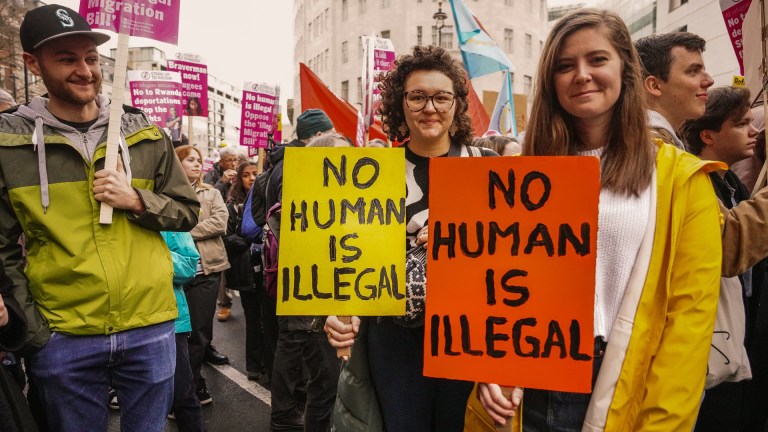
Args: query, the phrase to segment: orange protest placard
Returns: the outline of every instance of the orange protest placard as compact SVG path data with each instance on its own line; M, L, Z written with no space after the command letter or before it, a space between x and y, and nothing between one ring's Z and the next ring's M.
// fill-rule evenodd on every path
M590 392L594 344L593 320L599 181L599 160L595 157L556 157L436 158L430 164L430 203L425 326L424 374L430 376L572 392Z

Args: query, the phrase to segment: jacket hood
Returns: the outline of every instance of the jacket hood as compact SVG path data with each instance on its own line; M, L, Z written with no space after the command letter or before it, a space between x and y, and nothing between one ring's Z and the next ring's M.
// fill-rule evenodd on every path
M666 138L671 139L673 145L682 150L687 150L686 146L678 136L677 133L671 124L664 116L657 112L651 109L647 110L649 127L662 132L661 135Z

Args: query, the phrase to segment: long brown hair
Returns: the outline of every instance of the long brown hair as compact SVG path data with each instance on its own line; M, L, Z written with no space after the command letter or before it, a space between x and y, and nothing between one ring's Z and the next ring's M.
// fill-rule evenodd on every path
M230 188L228 193L227 202L233 202L237 204L242 204L246 201L249 190L245 189L243 184L242 177L244 171L246 167L253 166L257 166L257 164L251 161L247 161L239 165L237 169L237 174L235 179Z
M638 196L651 182L655 154L648 130L646 107L642 82L642 69L627 27L618 15L609 11L586 8L574 12L561 19L551 31L544 46L539 64L532 109L523 147L523 155L574 155L582 146L572 116L563 109L558 100L554 83L554 78L559 54L567 37L579 30L587 28L602 29L621 59L623 72L621 93L615 105L608 133L608 140L601 159L601 185L615 192Z

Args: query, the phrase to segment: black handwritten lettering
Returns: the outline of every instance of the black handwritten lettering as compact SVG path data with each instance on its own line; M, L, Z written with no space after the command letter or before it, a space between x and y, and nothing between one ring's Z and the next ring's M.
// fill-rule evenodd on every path
M356 162L352 175L353 181L354 186L360 189L366 189L370 187L377 179L379 175L380 167L378 162L374 159L367 157L363 157ZM366 166L371 166L374 170L372 175L370 179L365 182L361 182L358 177L361 169Z
M431 240L432 246L432 255L434 260L438 259L440 246L446 245L448 249L448 253L447 257L450 259L455 257L455 250L456 228L455 223L448 223L448 233L447 237L442 237L442 221L437 221L434 225L434 234Z
M527 244L524 251L525 254L531 254L534 247L540 246L544 247L548 256L551 257L554 255L554 245L547 226L539 222L529 236Z
M359 259L362 254L362 250L355 246L348 244L349 240L359 238L357 233L343 235L339 243L341 248L348 252L353 252L352 256L348 255L342 256L342 262L349 263Z
M515 175L514 170L510 169L508 172L508 181L509 187L506 186L501 179L500 175L494 171L489 171L488 195L489 205L489 209L497 209L495 191L497 189L501 191L507 204L510 208L514 206L515 182Z
M489 316L486 320L485 343L486 341L486 353L493 358L501 358L506 355L506 351L496 349L495 345L496 341L506 341L510 338L508 334L502 333L494 333L494 326L499 325L503 325L507 323L507 318L501 317Z
M483 223L479 221L475 223L476 241L477 245L475 250L470 250L468 245L467 224L462 222L459 226L459 234L460 246L462 253L466 256L474 258L478 257L481 255L484 248Z
M346 156L342 154L340 164L340 168L335 166L328 158L324 158L323 165L323 186L328 188L329 180L329 170L331 171L335 178L337 182L340 186L344 186L346 183Z
M537 323L536 318L526 318L518 320L514 323L512 331L512 338L515 354L521 357L526 357L539 358L540 352L540 341L532 336L525 336L525 340L531 347L531 351L527 352L523 352L521 347L522 331L523 326L535 327Z
M534 171L525 175L521 187L521 192L520 199L525 208L530 211L536 210L542 207L549 198L551 191L551 180L544 174L540 172ZM539 198L538 202L534 203L530 198L529 190L532 182L536 180L542 183L543 189L542 195Z

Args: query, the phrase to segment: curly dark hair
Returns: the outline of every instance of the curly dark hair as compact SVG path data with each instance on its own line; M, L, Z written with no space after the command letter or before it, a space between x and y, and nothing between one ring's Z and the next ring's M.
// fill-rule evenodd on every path
M403 105L404 89L406 80L412 72L421 70L438 71L450 78L453 84L456 110L453 124L458 128L451 139L452 143L471 145L473 134L471 119L467 113L468 105L467 101L468 93L467 78L462 65L441 47L429 46L414 46L413 53L400 56L395 62L395 69L387 73L380 83L380 87L382 99L379 108L379 113L382 119L383 130L390 140L403 141L410 136L410 131L403 133L399 128L406 123Z

